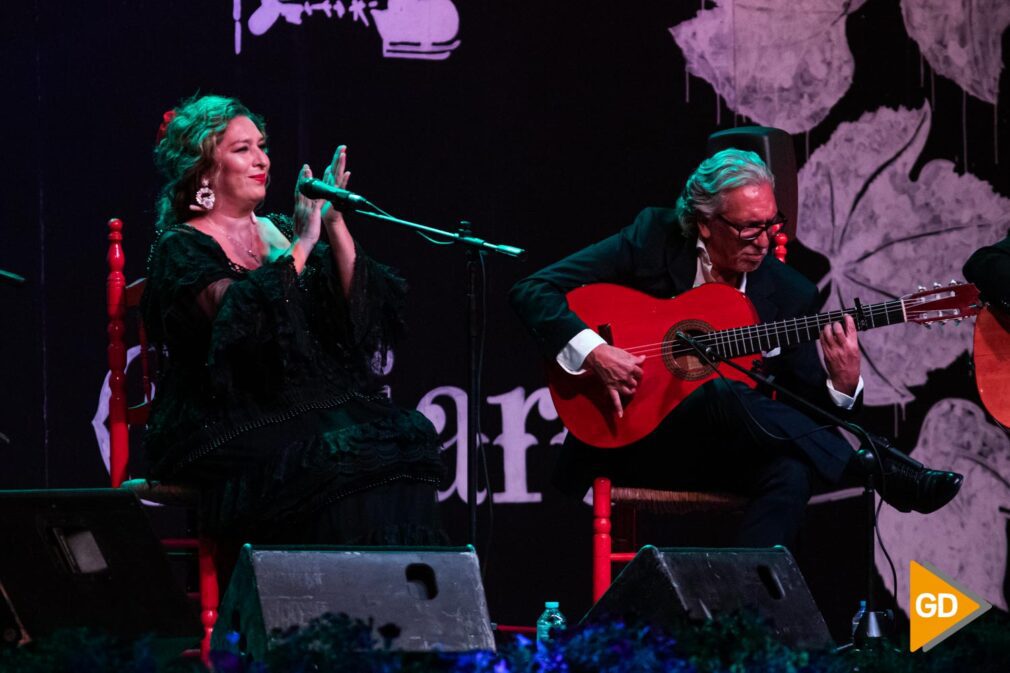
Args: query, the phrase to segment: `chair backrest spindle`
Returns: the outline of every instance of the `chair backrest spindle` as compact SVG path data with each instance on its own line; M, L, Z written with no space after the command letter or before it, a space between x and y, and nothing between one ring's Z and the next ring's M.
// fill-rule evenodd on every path
M789 240L788 236L784 232L779 232L774 235L774 245L773 253L780 262L785 263L787 254L787 244Z
M109 425L110 446L109 467L112 487L116 488L126 479L129 449L126 395L126 349L124 340L126 303L126 285L124 273L125 259L122 243L122 221L116 217L108 221L108 239L109 243L107 257L108 269L106 298L108 323L108 364L110 372Z

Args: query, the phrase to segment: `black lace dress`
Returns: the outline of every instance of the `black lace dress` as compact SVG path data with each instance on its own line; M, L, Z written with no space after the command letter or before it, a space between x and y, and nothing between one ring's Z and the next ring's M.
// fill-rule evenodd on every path
M149 337L169 350L144 439L153 479L196 484L204 490L202 519L210 532L245 541L278 544L437 544L445 541L437 522L436 489L443 472L435 430L422 414L394 406L378 388L373 366L401 331L400 313L406 292L402 279L358 250L350 296L345 300L329 246L317 243L300 276L288 256L250 271L232 263L212 238L183 224L163 233L152 248L142 309ZM232 280L213 319L198 307L197 296L207 285L222 279ZM290 236L290 219L270 216L280 229Z

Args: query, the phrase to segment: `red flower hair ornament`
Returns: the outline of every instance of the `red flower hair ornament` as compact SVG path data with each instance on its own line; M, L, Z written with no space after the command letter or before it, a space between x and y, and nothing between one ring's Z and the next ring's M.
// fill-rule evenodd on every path
M174 118L176 114L175 109L171 109L163 113L162 122L157 132L156 143L160 143L165 138L168 125Z

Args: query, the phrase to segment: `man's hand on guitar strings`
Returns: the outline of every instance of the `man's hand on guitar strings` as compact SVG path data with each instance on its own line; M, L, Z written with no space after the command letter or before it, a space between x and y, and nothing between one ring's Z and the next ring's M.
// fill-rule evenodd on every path
M634 356L622 349L606 344L602 344L593 349L585 359L584 366L598 376L606 387L611 398L615 412L618 418L623 418L623 409L622 396L630 397L634 394L643 374L641 366L645 359L644 355Z
M843 322L834 322L827 325L822 329L820 342L828 375L835 390L846 395L852 396L856 390L860 376L860 366L861 358L859 350L856 326L852 317L846 313Z

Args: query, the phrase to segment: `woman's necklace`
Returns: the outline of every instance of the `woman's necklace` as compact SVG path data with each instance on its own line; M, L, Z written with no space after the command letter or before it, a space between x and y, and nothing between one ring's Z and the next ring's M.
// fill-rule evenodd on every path
M236 250L243 252L253 261L257 263L261 261L259 255L253 251L253 247L262 247L258 234L258 229L254 214L250 216L250 235L248 240L245 244L237 240L228 232L227 228L222 227L216 223L214 224L232 244Z

